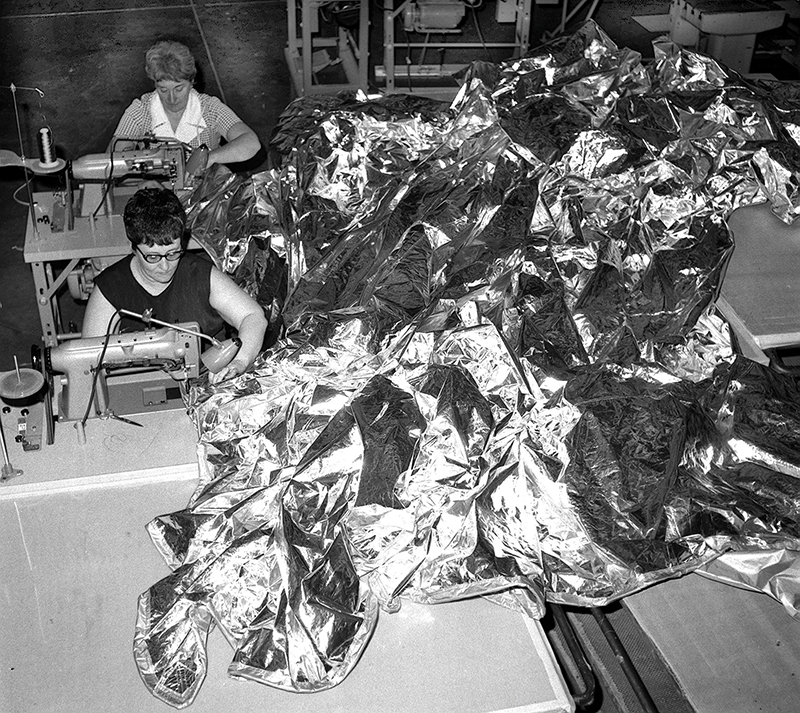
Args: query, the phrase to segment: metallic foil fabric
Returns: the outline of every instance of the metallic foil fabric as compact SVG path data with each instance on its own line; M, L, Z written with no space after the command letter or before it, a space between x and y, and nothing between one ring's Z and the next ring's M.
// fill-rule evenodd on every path
M799 549L800 397L795 381L735 355L728 325L713 306L734 244L725 219L734 208L765 200L787 222L800 210L798 188L800 105L795 88L784 84L745 81L710 58L659 40L652 62L616 45L591 21L576 32L503 64L474 63L452 105L412 96L311 96L290 104L272 140L276 169L246 178L213 166L186 204L193 231L211 255L283 325L280 336L245 375L214 385L202 380L191 391L188 404L199 438L200 483L185 510L153 519L148 531L173 572L141 596L134 651L145 683L156 696L177 707L192 703L203 681L206 634L216 624L234 649L229 673L295 692L320 691L340 683L357 663L382 615L398 610L404 598L433 603L480 595L538 617L545 602L601 606L657 582L714 563L720 575L791 598L792 552ZM763 575L780 568L780 582Z

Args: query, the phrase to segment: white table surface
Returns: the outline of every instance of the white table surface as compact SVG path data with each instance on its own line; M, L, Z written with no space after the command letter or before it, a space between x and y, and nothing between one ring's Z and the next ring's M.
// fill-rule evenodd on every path
M695 573L677 579L664 582L625 599L625 604L657 647L696 713L797 713L800 699L800 622L791 617L780 603L770 596L714 581Z
M56 443L42 451L23 453L18 443L9 443L12 463L26 473L0 486L0 528L3 605L0 609L0 710L4 713L146 713L171 709L151 695L140 680L132 654L138 595L169 573L144 529L152 518L184 508L195 488L197 471L192 427L186 414L148 414L149 430L110 421L88 422L86 445L78 445L75 433L56 430ZM450 711L459 713L499 711L530 713L574 710L540 624L482 599L426 607L406 602L398 614L383 615L363 656L348 678L332 690L310 694L289 693L226 675L233 652L219 631L212 631L208 644L208 676L190 710L194 713L244 711L380 713Z
M42 426L41 448L27 451L14 441L22 409L15 407L1 416L10 461L14 468L22 471L22 475L0 484L0 498L38 492L45 493L126 482L132 480L187 479L196 480L198 472L197 440L195 427L184 410L175 410L140 414L132 418L141 423L142 427L134 426L115 420L88 419L85 428L86 443L81 444L73 422L55 424L54 444L46 445ZM41 411L39 406L30 408L32 412Z
M734 237L735 247L722 284L721 295L761 349L789 346L800 344L800 229L800 222L788 225L774 215L766 203L737 209L727 221Z

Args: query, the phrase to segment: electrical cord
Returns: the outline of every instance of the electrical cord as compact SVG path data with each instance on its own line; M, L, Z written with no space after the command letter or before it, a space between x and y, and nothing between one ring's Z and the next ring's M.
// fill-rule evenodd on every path
M109 158L110 168L108 176L104 182L103 192L100 200L92 215L92 219L96 217L100 209L104 203L113 183L114 167L114 153L117 143L121 141L149 141L150 137L137 138L119 137L114 137L109 148Z
M479 39L483 48L488 62L492 62L494 61L491 53L486 44L479 21L477 14L475 11L477 7L479 7L482 1L481 0L476 4L466 3L470 10L472 15Z
M23 183L14 191L12 195L12 199L18 204L27 207L30 205L27 201L23 201L17 198L17 194L23 189L26 188L27 184Z
M412 59L411 61L411 52L410 39L407 31L404 25L403 30L406 42L406 51L405 62L408 85L408 93L413 93L411 70Z
M22 184L14 191L12 195L12 199L16 203L25 207L29 207L31 204L27 201L20 200L17 196L20 191L24 188L28 187L28 181ZM27 172L36 173L30 167L26 166L21 167Z
M96 393L97 383L105 354L112 334L112 326L114 319L120 316L120 311L116 310L112 315L109 321L105 335L103 344L99 358L93 374L91 389L85 412L78 426L79 430L83 430L88 419Z
M92 219L96 217L100 209L104 203L112 185L114 166L113 157L116 144L121 140L130 140L119 137L115 137L111 143L109 151L109 160L110 168L108 176L105 181L101 198L92 215Z

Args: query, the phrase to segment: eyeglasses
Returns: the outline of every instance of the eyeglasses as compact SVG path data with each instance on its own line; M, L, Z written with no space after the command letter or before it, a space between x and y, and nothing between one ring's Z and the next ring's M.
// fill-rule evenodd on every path
M145 253L136 245L136 249L141 254L145 261L151 264L156 264L163 258L170 262L178 260L184 254L185 250L175 250L164 254L150 253Z

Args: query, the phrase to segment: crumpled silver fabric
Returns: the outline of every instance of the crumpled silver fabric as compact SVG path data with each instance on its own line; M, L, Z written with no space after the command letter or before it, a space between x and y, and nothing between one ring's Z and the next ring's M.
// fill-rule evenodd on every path
M410 600L433 603L481 595L539 617L546 601L599 607L666 578L709 566L727 552L743 553L752 572L799 548L800 396L794 380L735 355L728 325L713 307L734 245L725 217L739 206L766 201L788 222L797 214L797 95L784 85L745 81L710 58L658 40L651 63L614 43L591 21L575 33L504 64L474 63L452 106L417 97L311 96L288 106L271 145L282 161L276 170L244 179L211 170L187 204L194 236L267 307L278 305L286 333L246 374L221 384L197 383L188 404L199 438L200 483L185 510L153 519L148 532L173 572L141 596L135 643L136 659L145 683L156 696L178 708L195 700L206 669L204 638L217 624L233 648L229 673L291 691L320 691L340 683L356 664L380 618ZM789 566L775 591L800 590Z
M198 186L183 199L187 217L187 230L213 260L216 266L231 277L262 305L273 323L278 319L282 305L282 297L286 288L284 235L278 210L282 203L280 184L274 172L265 172L252 177L232 173L222 164L216 164L204 173Z

